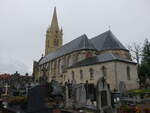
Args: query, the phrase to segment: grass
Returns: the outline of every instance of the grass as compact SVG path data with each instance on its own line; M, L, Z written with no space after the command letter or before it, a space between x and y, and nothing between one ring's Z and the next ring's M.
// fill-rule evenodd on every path
M129 93L132 93L138 95L139 94L150 93L150 89L133 89L135 90L130 90Z

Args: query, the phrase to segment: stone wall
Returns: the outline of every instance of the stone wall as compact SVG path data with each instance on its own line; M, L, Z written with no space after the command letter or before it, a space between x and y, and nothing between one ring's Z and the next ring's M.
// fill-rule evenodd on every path
M103 72L103 67L107 68L106 69L106 79L109 84L110 84L110 88L113 90L114 89L118 89L118 88L120 81L124 81L126 84L127 89L133 89L138 87L138 85L136 81L138 77L137 76L137 66L135 64L131 64L122 62L112 61L114 62L110 62L98 64L86 66L75 68L68 69L66 75L67 76L65 80L65 81L70 80L71 82L72 78L72 74L74 71L74 77L77 83L85 83L87 81L96 85L97 81L104 75ZM131 77L129 81L127 78L127 66L129 66L131 70L130 69L130 73ZM90 78L91 74L90 73L90 69L93 69L93 74L94 78L92 79ZM81 75L80 73L81 69L83 72L83 79L81 79ZM130 86L131 85L133 86Z
M117 62L117 71L118 81L125 81L126 83L126 87L127 89L131 89L138 88L138 83L137 82L138 78L137 69L137 65L125 63ZM127 71L127 67L131 68L130 69L130 80L128 80ZM118 83L119 85L119 82Z
M44 68L48 69L47 70L46 74L48 78L48 82L49 80L50 82L55 75L56 80L61 81L59 82L64 82L65 76L66 70L67 72L67 67L68 67L88 57L91 57L96 55L96 52L95 51L87 50L83 50L81 51L77 51L66 55L53 60L44 64L39 66L39 70L38 70L36 79L39 80L39 77L43 75L42 69Z

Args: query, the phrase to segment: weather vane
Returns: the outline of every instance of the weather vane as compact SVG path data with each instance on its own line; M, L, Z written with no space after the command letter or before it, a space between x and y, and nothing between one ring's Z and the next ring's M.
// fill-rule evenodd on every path
M54 5L56 8L56 2L57 1L53 0Z
M111 26L109 24L108 29L111 30Z

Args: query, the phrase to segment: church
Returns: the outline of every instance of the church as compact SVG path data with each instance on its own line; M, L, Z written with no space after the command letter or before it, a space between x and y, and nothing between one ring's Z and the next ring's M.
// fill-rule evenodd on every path
M103 33L92 38L88 38L86 34L84 34L78 37L70 42L63 45L63 30L59 28L57 16L56 7L55 7L50 27L48 28L46 32L45 49L45 55L40 58L39 61L34 61L33 64L33 74L35 78L36 81L41 81L39 80L44 79L49 82L52 80L56 80L60 82L62 85L66 82L76 82L77 84L81 83L85 83L88 82L88 83L96 85L97 82L99 78L104 77L105 77L106 80L110 85L111 90L115 90L113 89L119 90L120 84L124 84L127 90L138 88L138 84L137 82L138 78L137 71L137 63L133 62L130 56L129 50L120 42L110 30L106 31Z

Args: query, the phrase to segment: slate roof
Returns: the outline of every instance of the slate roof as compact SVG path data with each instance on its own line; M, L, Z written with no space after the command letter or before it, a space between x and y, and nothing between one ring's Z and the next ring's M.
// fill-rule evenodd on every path
M80 50L96 50L94 46L90 41L85 34L83 35L81 35L81 36L66 44L57 50L48 54L47 56L43 57L39 63L40 65L45 63L49 61L65 55L72 52Z
M42 58L39 60L39 64L41 65L49 61L53 60L57 58L65 55L75 51L84 50L92 50L99 51L116 49L128 51L128 49L126 49L122 43L116 38L110 30L108 31L107 31L91 39L87 39L89 38L84 34L70 42L62 46L62 47L55 51L50 53L46 56Z
M107 62L114 61L118 61L125 62L129 63L136 64L135 62L131 61L116 55L117 54L109 53L106 53L92 57L88 58L77 63L72 65L72 66L68 67L70 68L73 68L82 66L86 66L96 64Z
M108 31L107 31L95 37L90 40L98 51L106 50L111 49L119 49L128 51L122 44L113 34L110 30Z

